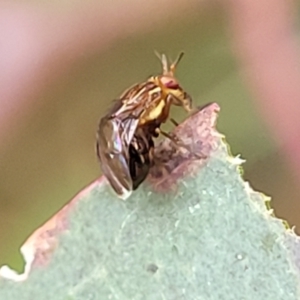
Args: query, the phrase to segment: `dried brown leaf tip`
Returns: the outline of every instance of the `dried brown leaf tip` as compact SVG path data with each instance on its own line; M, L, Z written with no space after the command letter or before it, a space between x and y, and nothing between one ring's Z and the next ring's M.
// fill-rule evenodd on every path
M32 234L21 247L20 252L22 253L25 263L24 272L20 274L5 265L0 268L0 277L10 279L17 282L27 280L33 268L35 268L47 265L51 260L52 256L59 244L59 237L61 233L69 229L69 215L71 211L73 211L79 201L88 195L91 191L99 186L103 185L103 176L93 182L79 193L62 209Z
M151 185L153 190L157 192L165 192L177 190L177 181L187 175L192 175L203 166L212 153L218 146L218 142L221 136L215 129L216 121L220 108L217 103L213 103L201 108L176 127L171 134L177 138L183 146L182 147L177 143L167 138L162 141L155 149L155 161L154 165L151 169L148 177L148 181Z

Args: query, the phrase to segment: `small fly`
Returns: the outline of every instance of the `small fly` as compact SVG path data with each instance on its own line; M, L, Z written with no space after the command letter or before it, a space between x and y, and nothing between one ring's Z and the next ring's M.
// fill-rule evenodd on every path
M188 112L192 112L192 102L191 98L181 87L178 81L174 76L175 69L184 54L182 52L176 60L169 66L166 56L162 55L160 58L163 70L161 75L153 76L141 83L135 85L128 89L123 93L109 112L100 121L97 137L96 151L103 172L112 187L120 198L125 199L143 182L147 176L151 167L154 163L154 142L153 138L157 137L160 133L172 139L172 137L160 130L161 124L166 122L170 113L170 109L172 105L181 106Z

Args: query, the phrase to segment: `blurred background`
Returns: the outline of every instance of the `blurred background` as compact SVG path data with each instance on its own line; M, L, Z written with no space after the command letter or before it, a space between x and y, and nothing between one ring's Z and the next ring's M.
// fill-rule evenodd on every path
M208 102L217 102L221 108L218 125L219 131L225 134L233 154L240 154L247 161L244 165L244 177L253 188L272 197L272 205L278 217L285 219L292 225L300 226L299 175L297 165L300 161L292 152L298 153L296 140L300 137L295 120L300 113L299 70L297 36L298 3L275 0L239 1L148 1L141 5L139 0L121 1L60 1L48 3L42 1L28 0L27 3L14 1L9 4L0 4L0 203L0 265L7 264L19 270L24 266L18 248L30 234L63 206L79 191L101 174L94 150L95 136L99 119L109 108L112 100L117 98L129 86L161 71L160 62L154 54L154 50L165 53L174 60L180 51L186 52L177 69L177 76L185 89L193 98L196 105L202 105ZM186 116L181 110L175 108L172 114L176 120L182 120Z

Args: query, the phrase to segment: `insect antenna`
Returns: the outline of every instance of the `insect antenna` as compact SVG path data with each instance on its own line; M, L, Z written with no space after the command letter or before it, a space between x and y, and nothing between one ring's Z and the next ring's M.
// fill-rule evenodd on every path
M179 63L181 60L184 54L184 52L181 52L178 56L176 60L169 66L171 67L169 67L167 58L165 54L162 54L158 53L155 49L155 53L157 57L158 57L162 64L163 70L163 74L166 75L172 75L173 77L176 68Z
M155 54L159 59L161 61L163 70L163 74L165 75L169 74L169 69L168 62L167 58L165 54L162 54L158 53L155 49Z
M181 52L178 56L176 60L172 63L170 67L170 71L172 74L173 75L177 66L181 60L184 54L184 52Z

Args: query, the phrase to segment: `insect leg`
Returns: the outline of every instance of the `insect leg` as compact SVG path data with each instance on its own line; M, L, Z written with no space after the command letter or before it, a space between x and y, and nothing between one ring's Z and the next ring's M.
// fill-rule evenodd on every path
M171 118L170 118L170 120L173 124L173 126L174 124L176 128L179 124L175 119Z
M171 102L171 104L176 105L174 106L179 106L183 107L186 112L188 113L192 113L193 110L192 101L191 97L186 93L184 93L184 97L183 98L179 98L172 94L170 94L167 96L167 100Z
M185 149L196 157L196 158L200 159L204 158L195 153L180 139L174 134L170 134L161 130L160 128L156 128L156 132L161 134L172 141L177 147L180 147Z

